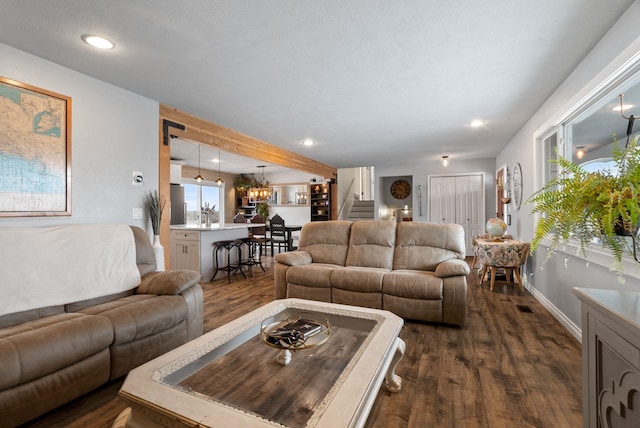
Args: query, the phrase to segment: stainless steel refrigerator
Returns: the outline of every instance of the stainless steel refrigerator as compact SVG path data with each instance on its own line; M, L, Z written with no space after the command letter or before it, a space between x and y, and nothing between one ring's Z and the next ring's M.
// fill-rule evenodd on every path
M186 220L186 208L184 187L178 184L171 184L170 188L171 210L171 217L170 224L173 225L181 224L185 224Z

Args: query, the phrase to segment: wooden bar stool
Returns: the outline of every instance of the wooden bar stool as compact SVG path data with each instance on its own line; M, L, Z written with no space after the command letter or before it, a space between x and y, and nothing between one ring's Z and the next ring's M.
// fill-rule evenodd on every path
M234 274L239 271L245 279L246 277L241 268L242 252L241 248L242 240L224 240L222 241L217 241L212 243L213 247L213 261L215 270L211 279L212 282L219 271L226 271L227 273L228 282L230 283L230 278L232 273ZM220 263L220 259L226 259L226 264L221 266Z
M240 263L241 267L243 266L247 266L250 274L252 275L252 267L256 265L260 266L263 272L266 272L265 268L263 267L261 259L262 253L262 242L253 237L240 238L241 243L245 245L246 251L242 252L246 255L241 259Z

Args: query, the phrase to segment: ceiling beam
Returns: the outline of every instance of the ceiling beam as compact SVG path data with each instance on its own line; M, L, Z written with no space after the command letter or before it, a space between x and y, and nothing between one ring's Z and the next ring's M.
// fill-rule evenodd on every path
M326 178L336 178L337 174L336 168L303 156L233 130L204 120L170 107L160 104L160 119L169 121L185 126L184 130L173 127L169 130L170 134L214 147L224 151L297 170L306 172Z

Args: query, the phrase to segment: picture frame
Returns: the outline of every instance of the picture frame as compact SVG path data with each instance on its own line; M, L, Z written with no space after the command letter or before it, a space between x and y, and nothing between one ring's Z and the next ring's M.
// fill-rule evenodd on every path
M60 94L0 76L0 217L55 216L71 216L71 98Z

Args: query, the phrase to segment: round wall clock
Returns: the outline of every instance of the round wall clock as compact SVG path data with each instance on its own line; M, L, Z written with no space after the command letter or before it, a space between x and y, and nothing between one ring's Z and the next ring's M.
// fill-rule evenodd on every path
M517 163L514 168L513 175L513 198L516 209L520 209L522 201L522 174L521 167L519 163Z
M411 187L409 183L405 180L397 180L392 183L391 188L391 193L394 198L399 199L405 199L410 195L411 191Z

